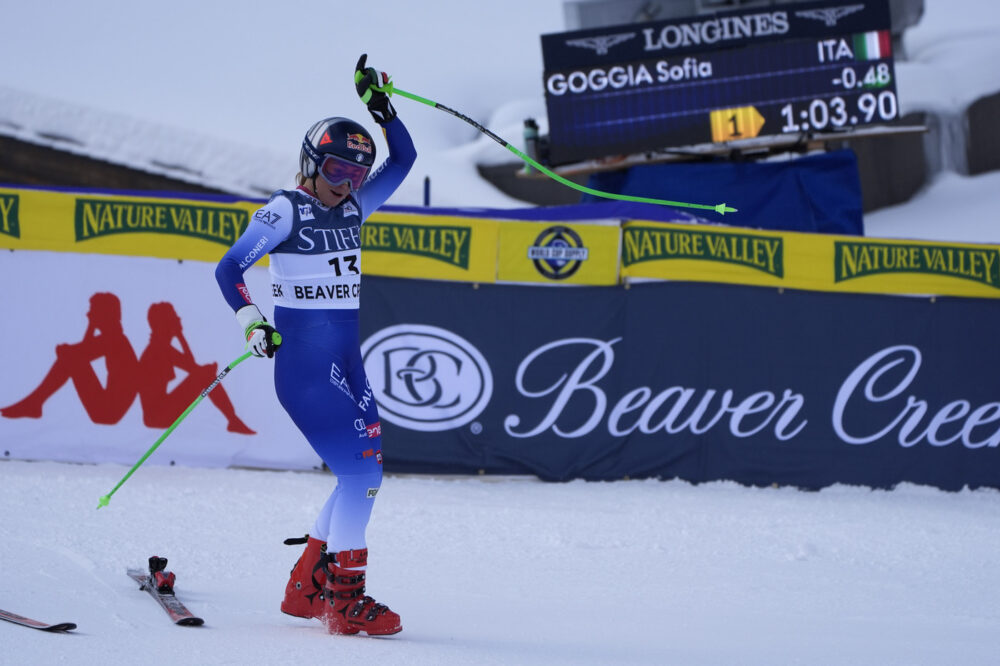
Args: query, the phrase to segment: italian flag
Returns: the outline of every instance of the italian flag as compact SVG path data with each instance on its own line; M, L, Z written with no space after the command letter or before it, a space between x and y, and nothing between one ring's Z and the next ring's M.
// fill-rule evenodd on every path
M853 43L855 58L859 60L872 60L891 57L891 38L888 30L860 33L853 35Z

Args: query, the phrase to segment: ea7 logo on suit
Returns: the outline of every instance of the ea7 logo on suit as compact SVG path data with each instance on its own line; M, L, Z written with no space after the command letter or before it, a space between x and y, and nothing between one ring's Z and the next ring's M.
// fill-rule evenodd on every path
M275 224L281 219L281 216L275 212L261 207L254 215L254 219L263 223L270 227L274 228Z

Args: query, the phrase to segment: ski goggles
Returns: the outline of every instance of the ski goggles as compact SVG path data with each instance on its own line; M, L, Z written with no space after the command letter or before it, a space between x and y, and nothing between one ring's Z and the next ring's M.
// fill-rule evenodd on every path
M319 170L324 180L332 186L337 186L345 182L349 183L354 191L358 191L361 187L370 171L370 167L348 161L335 155L327 155L322 162Z

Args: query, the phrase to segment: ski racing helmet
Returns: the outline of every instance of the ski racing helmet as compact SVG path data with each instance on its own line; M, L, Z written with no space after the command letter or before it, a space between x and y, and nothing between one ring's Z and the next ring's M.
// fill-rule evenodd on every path
M300 171L306 179L319 175L333 187L348 182L354 191L359 190L374 163L376 148L371 136L360 124L347 118L331 117L315 123L307 132L303 140L300 156Z

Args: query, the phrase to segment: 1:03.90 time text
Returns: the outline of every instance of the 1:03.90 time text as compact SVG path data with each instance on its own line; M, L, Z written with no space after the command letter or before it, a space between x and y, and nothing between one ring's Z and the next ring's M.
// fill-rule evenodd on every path
M843 97L837 96L828 100L817 98L801 105L789 103L780 108L780 112L785 122L781 129L783 133L814 131L830 128L839 129L856 125L894 120L898 114L898 104L894 91L886 90L878 93L865 92L853 99L854 106Z

